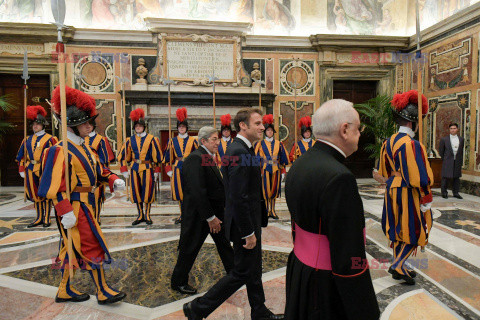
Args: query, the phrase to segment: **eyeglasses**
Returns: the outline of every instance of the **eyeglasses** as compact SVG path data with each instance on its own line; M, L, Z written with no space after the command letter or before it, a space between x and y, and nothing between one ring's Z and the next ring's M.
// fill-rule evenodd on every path
M365 125L361 124L358 126L358 130L360 133L364 133L363 132L365 129ZM346 123L349 124L355 124L353 123Z

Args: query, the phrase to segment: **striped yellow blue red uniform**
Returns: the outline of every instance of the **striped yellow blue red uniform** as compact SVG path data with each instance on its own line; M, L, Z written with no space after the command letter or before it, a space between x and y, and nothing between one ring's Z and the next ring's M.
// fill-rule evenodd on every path
M71 287L68 268L69 258L67 252L68 241L67 232L61 223L61 217L68 212L73 212L77 220L76 225L71 228L71 233L75 258L71 263L77 268L89 270L97 288L97 300L105 300L119 293L107 284L104 277L103 263L111 263L111 256L101 229L95 218L96 201L94 192L75 192L77 187L90 188L91 190L97 186L98 181L109 185L113 190L113 183L118 177L100 163L98 156L85 144L77 144L68 139L68 156L70 183L70 201L67 197L65 177L64 145L63 141L46 150L42 162L42 173L38 195L52 200L57 214L57 222L62 240L58 259L61 263L62 277L57 296L61 298L69 298L80 293Z
M294 144L292 147L289 156L290 162L294 162L297 158L304 154L310 148L315 144L315 140L311 139L307 142L302 139L297 141L296 147L296 149Z
M216 162L219 163L220 165L222 157L224 156L227 149L230 144L231 144L233 140L230 136L230 140L226 141L222 138L220 139L220 143L218 147L217 154L217 159L220 160Z
M262 159L263 166L262 167L262 186L263 196L267 204L269 215L276 216L275 209L275 199L280 196L281 182L281 174L285 172L285 167L290 163L283 143L275 139L271 142L265 139L255 145L255 154Z
M109 164L115 160L115 156L112 150L107 138L95 132L92 136L87 136L85 139L85 144L89 146L98 156L100 161L104 166L109 167ZM97 204L96 213L96 218L99 223L100 221L100 214L104 203L106 198L105 195L105 186L100 183L97 188L95 194Z
M182 175L183 161L189 154L198 148L198 142L196 138L188 136L185 138L181 138L177 136L169 140L166 148L163 155L163 163L167 166L166 169L168 171L172 170L173 174L171 178L171 186L172 200L179 201L183 201Z
M391 267L401 274L406 274L404 263L417 246L425 246L428 242L428 237L433 222L431 209L422 213L420 205L432 202L431 186L434 182L432 173L424 146L418 141L411 138L408 134L398 132L385 141L382 146L378 170L383 177L387 178L382 219L382 227L394 250L394 262Z
M34 134L23 140L17 154L16 160L19 165L19 172L24 172L26 181L26 198L34 203L37 215L36 219L34 222L35 224L44 223L48 224L50 221L51 201L42 198L38 196L38 192L41 170L41 161L44 151L58 142L57 138L49 134L43 132L41 135ZM26 155L24 152L26 146Z
M121 172L128 172L128 164L131 163L130 168L130 200L137 205L138 215L137 220L150 220L150 211L152 202L155 200L155 187L154 172L160 172L160 164L162 157L162 153L156 138L150 134L146 134L142 137L136 134L127 138L117 158L121 166ZM142 206L145 202L145 208Z

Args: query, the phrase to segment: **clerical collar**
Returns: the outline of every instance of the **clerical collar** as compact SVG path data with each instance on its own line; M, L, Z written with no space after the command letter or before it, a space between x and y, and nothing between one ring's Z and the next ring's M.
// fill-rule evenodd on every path
M184 133L186 134L178 134L178 138L179 137L183 139L187 138L188 137L188 133Z
M96 131L95 130L93 131L90 133L89 132L89 137L94 137L96 135Z
M231 136L226 137L222 136L222 139L227 142L231 140Z
M251 148L252 146L252 144L247 138L240 134L237 134L238 139L239 138L246 143L248 148Z
M203 144L202 147L206 150L209 155L213 157L215 155L209 151Z
M313 139L311 138L307 138L309 139L302 138L303 141L307 143L308 143Z
M268 138L270 137L266 137L265 140L269 141L267 142L272 142L274 139L274 137Z
M141 132L143 133L136 133L137 136L142 138L143 137L147 136L146 135L146 132Z
M400 126L399 131L397 132L401 133L405 133L409 135L409 136L413 138L415 136L415 132L410 128L405 126Z
M68 131L67 132L67 136L68 140L69 140L75 144L80 145L84 143L84 139L79 136L78 137L75 133Z
M45 134L45 130L41 130L35 133L36 136L41 136Z
M343 150L342 151L339 147L332 143L328 141L320 139L317 139L318 141L328 145L335 149L341 154L342 154L345 159L347 157Z

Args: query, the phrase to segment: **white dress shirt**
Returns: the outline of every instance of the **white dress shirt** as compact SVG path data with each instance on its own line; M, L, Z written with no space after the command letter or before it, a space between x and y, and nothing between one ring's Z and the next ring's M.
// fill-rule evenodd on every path
M454 161L455 159L459 148L459 144L460 142L458 136L459 135L450 135L450 141L452 148L454 156Z

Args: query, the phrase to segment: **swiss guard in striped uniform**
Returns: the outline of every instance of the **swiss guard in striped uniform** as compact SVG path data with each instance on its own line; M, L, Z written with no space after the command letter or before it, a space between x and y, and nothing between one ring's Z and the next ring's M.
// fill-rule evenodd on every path
M112 150L109 142L107 138L101 135L96 132L94 127L92 132L85 138L85 144L89 146L98 156L100 161L104 166L109 167L109 163L115 161L115 156ZM105 186L100 182L95 194L97 202L96 215L96 220L100 225L100 215L106 198L105 195Z
M289 157L291 162L293 162L315 144L315 142L312 138L311 118L308 116L304 116L306 117L301 118L298 125L301 131L302 139L297 141L296 145L292 146Z
M40 179L41 167L41 158L45 149L49 148L57 143L57 138L45 132L44 127L49 124L46 119L47 112L43 107L39 106L28 106L26 111L27 119L31 124L34 134L27 137L22 143L18 151L16 159L19 165L19 173L22 178L26 179L26 193L27 199L33 202L35 207L37 216L35 221L27 226L28 229L43 224L43 228L51 225L50 221L51 201L39 197L37 193Z
M233 140L231 136L232 131L231 124L231 115L229 114L225 114L220 117L221 123L221 132L222 136L219 144L217 153L219 161L217 162L220 166L222 157L224 156L228 146L230 145Z
M289 164L287 153L282 142L274 139L274 133L276 133L272 114L263 115L263 124L265 128L265 139L257 143L255 147L255 154L262 158L263 163L262 170L262 186L263 196L267 205L268 215L274 219L279 219L275 211L275 200L280 196L281 182L284 178L285 172L285 166Z
M144 109L135 109L130 114L130 118L133 122L135 134L127 138L118 156L118 160L121 165L121 173L126 179L130 179L130 198L131 202L136 204L138 213L137 219L132 224L133 226L145 221L149 226L153 223L150 216L151 206L155 198L155 180L160 178L160 167L158 166L161 161L162 156L160 147L157 142L157 139L152 135L145 132L146 126ZM132 163L129 174L127 163Z
M187 112L186 108L180 108L176 110L178 135L169 140L163 156L163 162L166 166L165 169L171 180L171 186L172 200L179 201L180 210L183 211L183 192L182 181L183 179L182 174L183 160L192 152L198 148L198 142L195 138L188 136L188 129ZM181 222L182 214L175 221L176 225Z
M104 263L110 263L112 259L100 227L95 218L96 203L95 198L95 191L98 181L108 184L111 189L121 189L125 187L124 181L120 179L107 168L101 164L97 155L84 141L95 125L96 111L96 106L94 98L78 90L66 87L68 155L70 190L70 201L67 197L65 184L66 180L64 172L65 164L63 147L66 141L62 141L46 150L42 162L42 173L38 195L53 200L57 215L57 223L62 239L60 251L57 260L61 263L62 277L55 300L57 302L78 302L88 300L90 296L74 289L69 279L69 259L75 268L88 270L96 286L96 296L99 304L109 304L122 300L127 295L109 286L105 280ZM60 88L58 87L52 92L52 102L54 114L60 122L66 120L60 118ZM68 246L67 229L71 230L73 249L76 259L70 259L68 255Z
M422 143L414 139L418 121L418 94L415 89L401 94L396 94L392 101L394 119L400 127L398 132L384 142L381 151L378 172L374 171L373 175L376 180L382 183L386 183L386 187L382 219L382 227L393 249L394 259L389 271L394 279L403 280L408 284L414 285L416 273L406 268L405 263L409 256L416 251L418 246L424 247L428 242L428 238L433 222L431 209L432 197L431 186L434 182L433 174L428 161L426 150ZM422 112L424 117L428 111L427 99L422 94Z

